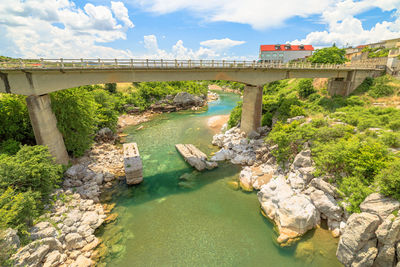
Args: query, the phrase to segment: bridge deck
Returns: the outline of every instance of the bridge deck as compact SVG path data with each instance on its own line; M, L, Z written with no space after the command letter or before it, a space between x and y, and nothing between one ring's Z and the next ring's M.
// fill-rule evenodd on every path
M324 70L376 70L382 68L374 64L369 63L349 64L323 64L319 63L315 64L306 62L286 63L273 62L269 63L253 61L211 60L174 60L152 59L64 59L23 59L0 62L0 71L19 70L71 70L77 70L102 69L106 70L125 69L135 69L139 70L158 69L185 69L189 70L196 69L219 69L223 70L232 69L305 69L315 70L319 69Z

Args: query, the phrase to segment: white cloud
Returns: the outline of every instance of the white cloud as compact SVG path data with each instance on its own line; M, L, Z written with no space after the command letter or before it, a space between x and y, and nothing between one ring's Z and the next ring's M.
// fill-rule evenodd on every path
M202 45L218 51L228 49L232 47L240 45L245 43L245 41L240 41L232 40L228 38L223 38L225 39L216 39L204 41L203 40L200 44Z
M381 1L371 0L355 1L351 0L343 0L332 6L322 13L321 18L321 22L327 25L328 30L322 31L310 32L304 39L292 41L292 43L312 44L318 46L326 46L335 43L340 46L363 44L377 42L382 40L400 37L400 0L379 0ZM361 20L356 18L355 16L374 8L378 8L384 11L398 10L394 13L395 21L385 21L379 22L370 29L365 29L362 24Z
M121 50L103 46L98 44L126 38L126 30L134 26L129 17L126 9L123 3L119 2L111 2L111 8L109 7L100 5L96 6L89 3L85 5L83 9L77 8L72 0L17 0L11 5L4 0L0 0L0 28L5 34L5 38L13 43L13 48L7 47L6 51L12 50L14 54L23 57L61 57L68 58L91 57L129 57L133 54L128 50ZM117 20L123 21L123 25L119 24Z
M300 2L296 0L277 1L269 0L217 0L151 0L130 0L147 11L158 14L164 14L182 10L187 10L200 17L208 21L222 21L249 24L256 29L262 29L279 26L287 19L296 16L306 17L313 14L320 14L336 1L332 0L304 0ZM381 0L384 2L389 2L389 0Z

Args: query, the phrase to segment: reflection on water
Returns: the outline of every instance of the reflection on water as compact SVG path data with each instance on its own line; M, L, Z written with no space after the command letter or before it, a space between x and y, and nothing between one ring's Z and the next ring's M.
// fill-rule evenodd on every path
M109 252L102 265L113 266L340 266L335 256L336 243L329 232L319 229L309 233L299 245L288 248L280 248L275 241L276 235L273 225L261 215L256 193L246 193L232 189L227 183L237 179L240 168L228 163L221 164L216 170L199 173L188 166L173 146L178 143L192 143L208 154L217 149L210 145L212 134L206 126L207 117L215 115L228 114L238 100L238 96L231 94L222 94L221 102L210 104L209 109L198 112L187 111L162 115L144 125L139 131L137 126L126 129L127 142L137 142L144 165L144 182L138 186L128 187L123 184L119 185L113 200L117 203L115 210L119 215L118 220L113 224L106 226L100 236L104 241L104 245L100 247L101 253ZM184 173L188 173L185 180L179 179Z

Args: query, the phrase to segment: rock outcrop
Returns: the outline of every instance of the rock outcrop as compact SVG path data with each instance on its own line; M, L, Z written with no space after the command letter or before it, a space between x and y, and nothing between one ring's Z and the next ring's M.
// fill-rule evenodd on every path
M303 194L296 194L288 184L283 176L278 176L267 184L261 187L261 189L257 194L263 210L268 217L275 222L278 227L280 235L278 238L278 243L286 243L292 239L302 235L309 230L315 227L320 221L319 213L308 197Z
M205 105L206 102L205 99L195 95L185 92L180 92L175 96L173 100L173 104L181 108L188 108L194 106L201 106Z
M353 264L360 264L361 259L356 259L356 257L360 252L366 254L370 258L374 258L373 256L375 253L377 238L376 240L375 232L379 226L380 220L378 216L370 213L363 212L361 213L355 213L350 216L347 222L346 228L343 234L340 238L338 248L336 254L340 262L347 266L352 265L355 260L357 261Z

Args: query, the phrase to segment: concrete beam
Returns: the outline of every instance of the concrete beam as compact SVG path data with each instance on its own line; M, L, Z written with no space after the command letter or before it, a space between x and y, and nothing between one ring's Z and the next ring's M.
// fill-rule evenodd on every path
M47 146L51 155L55 157L57 163L67 165L69 160L63 138L60 132L57 127L57 121L54 113L51 108L51 100L49 95L37 96L32 95L32 96L27 97L26 101L31 122L34 132L37 145L42 145Z
M254 130L256 130L261 126L262 108L262 104L263 86L252 86L248 85L244 87L243 96L243 100L241 120L241 131L247 134Z
M321 69L255 69L250 68L246 69L103 69L59 70L50 70L42 69L25 71L19 70L12 70L2 71L7 75L11 93L25 95L43 95L52 92L78 86L107 83L130 82L171 81L206 80L224 80L240 82L247 84L258 85L263 85L270 82L290 78L346 78L349 70Z

